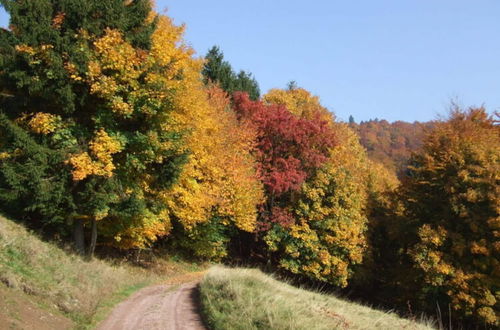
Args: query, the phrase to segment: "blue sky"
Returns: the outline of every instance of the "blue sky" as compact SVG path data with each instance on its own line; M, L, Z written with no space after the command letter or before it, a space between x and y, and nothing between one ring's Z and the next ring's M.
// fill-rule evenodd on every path
M167 9L167 13L178 24L185 23L187 27L185 39L201 56L213 45L219 45L234 68L248 70L254 74L264 92L273 87L284 87L291 79L321 98L322 103L345 121L352 114L357 121L375 118L391 120L420 121L435 119L438 114L445 114L452 99L464 106L484 104L491 112L500 109L500 43L498 37L500 29L500 0L378 0L335 1L257 0L250 1L156 0L158 10ZM6 25L6 14L0 13L0 24Z

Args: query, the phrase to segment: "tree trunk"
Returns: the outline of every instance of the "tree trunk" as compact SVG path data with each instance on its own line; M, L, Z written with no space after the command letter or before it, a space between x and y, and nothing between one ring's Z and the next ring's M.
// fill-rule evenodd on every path
M92 220L91 237L88 254L89 259L93 258L94 253L96 245L97 237L97 222L94 217Z
M74 219L73 221L74 229L74 233L73 231L76 252L81 255L84 255L85 251L84 230L84 224L83 219Z

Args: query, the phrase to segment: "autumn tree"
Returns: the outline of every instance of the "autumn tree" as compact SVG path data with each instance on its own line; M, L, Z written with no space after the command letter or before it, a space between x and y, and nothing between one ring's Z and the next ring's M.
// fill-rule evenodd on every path
M268 91L263 97L263 102L270 104L281 105L297 116L307 119L315 119L319 117L322 120L330 124L334 121L334 115L322 106L318 96L314 96L308 91L303 88L298 87L295 82L291 82L286 90L275 88Z
M255 148L255 131L245 129L238 121L230 106L229 96L218 87L212 84L205 90L192 91L186 96L192 106L177 117L183 128L192 132L187 138L186 149L190 152L187 163L178 181L170 190L165 192L162 198L168 207L170 217L180 226L174 234L176 240L174 244L192 252L199 257L218 260L227 255L227 246L233 233L239 231L250 232L255 229L257 218L257 208L263 201L263 189L256 172L256 164L252 152Z
M269 211L279 204L279 198L289 192L298 190L300 186L313 172L317 168L326 161L329 148L334 145L334 136L326 121L305 119L296 116L281 105L266 105L259 101L252 101L246 93L235 93L233 97L234 101L234 108L241 121L257 133L257 145L256 156L260 174L268 195L268 207Z
M500 129L497 122L481 108L464 111L457 108L453 110L448 120L436 123L435 129L424 141L423 148L411 157L407 178L403 188L408 220L414 227L415 241L409 252L420 275L419 279L421 288L420 295L422 305L432 311L437 302L445 312L450 306L454 320L473 320L477 325L481 324L493 327L499 325L498 293L500 289L499 256L500 249L499 232L500 192L499 188L500 172Z
M366 207L366 179L367 161L365 151L359 144L356 134L343 124L335 123L334 127L337 145L330 147L327 159L300 188L288 208L290 216L293 220L284 225L274 225L267 233L265 238L270 250L278 254L279 265L290 272L333 284L344 288L353 274L353 267L362 262L367 243L365 233L367 224Z
M279 267L299 275L344 287L353 273L353 266L361 262L366 245L365 232L366 228L365 199L366 195L365 174L367 161L363 148L359 145L357 137L346 125L332 121L333 116L319 103L319 99L303 89L296 87L285 90L274 89L263 97L264 103L250 101L245 95L234 95L236 113L258 132L257 159L266 191L266 203L260 218L260 236L264 243L271 259Z

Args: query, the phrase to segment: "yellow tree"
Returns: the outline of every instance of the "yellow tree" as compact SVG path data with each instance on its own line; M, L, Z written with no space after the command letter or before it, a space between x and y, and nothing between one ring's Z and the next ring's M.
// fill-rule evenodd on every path
M78 153L73 153L67 162L73 169L73 181L84 182L98 176L107 177L119 182L120 190L114 193L118 200L114 206L101 211L98 218L102 234L110 239L109 243L123 248L144 247L170 232L171 222L166 205L160 202L161 193L172 185L178 175L185 152L182 137L186 134L178 124L175 117L177 112L184 112L191 105L183 103L184 95L197 89L201 62L193 58L193 51L182 43L182 35L184 28L175 26L169 18L150 12L148 20L156 25L149 49L140 49L133 46L119 30L107 28L102 36L90 35L86 30L80 30L78 41L82 56L87 56L87 64L83 69L76 63L69 61L65 63L67 74L74 83L88 86L91 96L97 98L102 105L96 108L91 120L100 128L87 147Z
M249 232L254 231L258 205L262 203L263 189L255 171L255 161L251 153L254 147L254 132L241 126L231 109L228 96L218 87L210 84L205 91L200 84L197 92L186 94L184 101L192 105L184 112L178 114L179 122L185 130L192 132L187 140L186 147L190 154L181 176L172 189L163 193L163 199L168 206L171 216L181 224L183 231L178 244L193 251L197 255L205 258L220 259L227 254L225 243L229 242L229 232L236 229Z
M407 216L415 228L416 239L410 253L416 268L420 273L422 300L423 305L432 311L433 307L425 302L438 302L445 311L449 304L455 318L493 327L500 325L499 309L500 271L500 128L497 121L487 115L483 108L465 110L455 109L447 121L437 122L435 128L426 138L422 149L412 156L409 169L409 175L403 187L404 199L407 209Z
M173 222L180 224L184 232L181 245L190 248L202 257L219 258L226 254L220 232L225 232L227 228L236 228L246 231L253 231L256 219L256 208L262 198L262 189L256 175L251 154L253 135L241 128L230 108L227 96L215 87L206 88L201 77L202 60L194 58L192 49L183 44L182 38L184 26L176 27L168 16L149 16L156 24L149 52L135 50L117 31L108 29L103 37L91 41L91 58L86 75L78 74L70 62L67 67L72 79L89 84L91 92L106 101L114 116L126 122L139 111L143 119L157 118L149 127L144 126L145 132L135 132L136 152L127 156L125 172L136 184L127 188L124 193L128 196L133 196L140 208L141 201L149 201L155 207L135 217L124 217L122 213L109 214L114 221L102 223L102 234L113 238L113 244L123 248L144 247L154 242L157 238L171 233ZM103 157L83 152L73 156L68 162L73 166L75 180L101 172L114 169L109 156L114 150L100 152ZM139 171L144 165L156 168L156 164L160 164L170 156L186 155L183 168L162 166L155 174ZM89 37L82 31L82 46L88 44ZM157 184L163 180L170 184Z

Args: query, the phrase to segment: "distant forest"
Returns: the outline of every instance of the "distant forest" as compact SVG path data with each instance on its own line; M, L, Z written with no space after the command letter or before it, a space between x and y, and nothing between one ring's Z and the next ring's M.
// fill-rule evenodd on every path
M421 147L424 136L428 132L434 127L434 122L418 122L410 123L402 121L398 121L390 123L386 120L373 119L368 121L362 121L357 125L352 119L349 124L359 135L361 145L365 147L369 158L386 166L387 168L400 174L405 168L412 152L416 151Z

